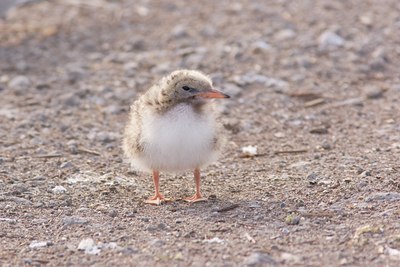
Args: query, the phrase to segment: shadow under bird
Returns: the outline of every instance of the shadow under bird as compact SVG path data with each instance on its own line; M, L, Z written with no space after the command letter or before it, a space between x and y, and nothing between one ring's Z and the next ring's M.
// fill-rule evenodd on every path
M174 172L192 169L194 175L196 187L196 193L192 196L184 199L189 202L205 201L200 190L200 168L216 160L219 154L223 139L219 125L216 121L216 116L211 99L219 98L229 98L229 96L213 88L211 79L202 73L194 70L178 70L163 78L135 101L131 107L130 116L125 129L123 147L125 154L134 168L141 171L152 172L153 176L155 195L147 200L146 203L158 205L167 200L160 192L159 177L160 172Z

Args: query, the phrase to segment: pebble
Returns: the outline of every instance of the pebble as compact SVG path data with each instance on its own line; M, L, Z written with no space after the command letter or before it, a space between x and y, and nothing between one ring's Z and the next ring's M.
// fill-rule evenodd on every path
M249 202L248 207L251 208L256 209L257 208L261 208L261 205L258 203L254 201L253 202Z
M10 224L16 224L17 222L17 220L16 219L6 218L1 218L0 216L0 222L6 222Z
M137 249L131 247L127 247L119 251L123 254L128 255L135 254L139 252Z
M88 134L88 138L91 140L98 141L104 144L107 144L115 141L116 139L117 141L118 136L116 133L110 132L92 132Z
M66 79L68 83L73 84L77 83L78 81L82 80L85 75L85 71L82 69L76 69L69 71L66 76Z
M153 240L149 241L149 246L151 247L155 246L153 247L160 247L164 245L165 243L165 242L159 239L151 239Z
M17 71L21 72L25 72L29 70L30 68L31 67L27 64L28 63L24 61L20 61L16 63L15 67Z
M65 162L64 162L60 164L60 169L65 169L73 167L72 163L69 161Z
M334 32L330 31L325 31L319 36L318 40L320 49L325 50L325 49L334 48L340 47L344 45L345 41L345 40Z
M380 58L375 58L370 61L369 64L369 70L373 72L384 72L386 68L387 62L384 58L378 57Z
M293 30L289 29L285 29L278 31L274 36L277 41L283 41L288 40L294 38L296 34L295 33Z
M178 252L178 254L177 252L173 258L175 260L184 260L184 257L182 253L180 252Z
M137 6L136 9L136 13L140 16L145 17L149 15L150 11L147 7L143 6Z
M24 198L12 196L8 197L7 196L6 200L14 202L21 205L25 205L29 206L33 204L32 203L31 201Z
M332 149L332 145L326 141L322 143L321 147L325 150L331 150Z
M62 219L62 223L67 226L72 225L80 225L87 224L89 221L86 219L81 217L71 216L67 216Z
M212 37L217 36L218 32L216 29L216 28L211 25L207 25L201 30L201 34L204 36L208 37Z
M104 249L115 249L119 248L118 244L115 242L108 242L110 243L105 243L100 245L101 248Z
M29 248L34 249L36 249L49 246L53 244L52 243L47 241L39 241L35 240L30 243Z
M18 183L13 185L12 186L12 192L10 192L14 195L19 195L23 193L28 191L28 189L24 184Z
M268 254L260 252L253 252L252 254L245 258L244 262L243 260L243 265L252 267L261 266L276 265L278 264L276 260L275 260Z
M77 154L78 152L78 142L75 140L69 140L67 143L67 145L69 149L72 154Z
M245 157L252 157L257 155L258 154L257 151L257 147L255 146L248 145L250 146L246 146L241 148L242 152L242 156Z
M391 247L386 247L386 252L393 260L400 261L400 251L399 249L389 248Z
M63 194L67 192L67 189L65 187L61 186L55 186L52 190L53 193L56 194Z
M319 181L318 184L321 185L326 185L324 186L330 185L334 182L333 181L329 179L323 179Z
M110 210L108 214L109 214L109 216L113 218L118 216L118 214L117 210L113 209L111 210Z
M270 45L264 41L257 41L251 45L251 49L254 54L261 54L270 52L272 49Z
M363 178L370 176L371 176L371 172L367 170L364 171L360 174L358 175L361 177L365 177Z
M315 173L313 172L307 175L307 179L311 185L315 185L319 182L317 181L320 180L320 177Z
M396 192L376 192L378 193L374 193L367 197L366 197L365 201L367 202L378 201L390 201L388 202L396 201L400 201L400 193Z
M307 166L311 164L310 162L306 161L300 161L296 162L290 165L289 168L294 168L303 169Z
M86 254L96 255L100 253L101 251L95 244L94 240L91 238L86 238L82 240L81 240L78 246L78 250L83 250L85 253Z
M285 220L286 224L291 225L298 225L300 222L300 218L299 216L291 215L291 214L287 216Z
M148 46L147 42L143 38L136 36L130 40L129 45L129 51L135 50L140 51L145 51Z
M248 73L242 76L237 76L234 78L234 82L240 85L261 84L266 85L264 86L269 87L277 89L284 89L288 86L288 82L278 79L269 77L259 74L252 73Z
M67 93L63 95L60 98L62 105L64 105L66 107L76 107L80 105L81 101L79 97L78 97L73 93Z
M181 24L180 24L176 26L175 26L172 31L172 33L173 37L178 38L182 38L187 36L188 34L185 26Z
M302 260L302 257L300 256L285 252L282 252L281 256L279 257L286 263L296 264L300 264Z
M211 243L209 244L213 243L222 244L226 242L224 240L217 237L213 237L215 238L207 239L203 240L203 243Z
M124 108L120 106L116 105L112 105L108 106L104 108L103 109L103 110L106 114L115 115L121 114L124 110Z
M365 89L364 88L365 94L367 99L378 99L383 97L384 92L381 88L370 86Z
M15 92L19 94L28 89L31 84L31 82L29 78L25 76L20 75L13 78L9 81L8 85L11 89L15 90Z
M160 223L156 225L149 225L146 229L146 230L151 232L154 231L161 230L165 230L167 226L163 223Z

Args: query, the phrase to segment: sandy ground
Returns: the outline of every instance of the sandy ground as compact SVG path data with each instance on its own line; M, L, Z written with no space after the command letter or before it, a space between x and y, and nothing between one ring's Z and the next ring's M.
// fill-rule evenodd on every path
M309 1L104 1L57 0L33 2L8 12L0 23L0 266L90 266L400 266L400 261L400 15L400 4L397 0ZM142 204L152 193L151 176L130 170L122 154L121 138L130 103L160 77L178 68L197 69L211 75L216 87L232 95L231 99L219 105L228 143L219 161L203 170L203 192L209 201L190 205L178 199L194 193L194 182L190 172L182 174L161 174L162 193L177 200L159 207ZM257 146L257 155L245 158L241 151L244 146Z

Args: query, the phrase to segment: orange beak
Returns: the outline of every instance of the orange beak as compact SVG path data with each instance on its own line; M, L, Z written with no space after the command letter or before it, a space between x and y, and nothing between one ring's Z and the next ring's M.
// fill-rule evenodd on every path
M214 89L211 89L211 90L200 92L195 95L204 98L230 98L230 96L219 91Z

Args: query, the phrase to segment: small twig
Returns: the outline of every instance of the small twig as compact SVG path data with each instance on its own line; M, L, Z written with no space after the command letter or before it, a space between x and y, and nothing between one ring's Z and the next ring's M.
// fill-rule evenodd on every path
M308 92L295 92L287 94L291 97L298 98L307 101L311 101L320 98L322 98L322 95L320 93Z
M100 156L102 155L99 153L99 152L87 149L83 147L79 147L81 148L78 148L78 152L81 152L95 155Z
M221 208L215 211L222 213L223 212L224 212L232 210L237 208L238 206L239 208L239 204L235 204L225 207Z
M221 229L210 229L210 232L221 232L221 233L229 231L231 229L223 228Z
M248 241L252 243L256 243L256 242L253 237L250 236L249 233L246 232L244 235L247 239Z
M334 213L323 211L319 212L311 212L301 213L301 216L308 217L308 218L323 217L334 217L335 215Z
M243 154L238 157L242 158L249 158L260 157L268 155L267 153L263 153L261 154L257 154L253 155Z
M289 154L304 153L308 152L308 150L306 149L300 149L296 150L292 150L280 151L276 151L273 153L277 155L280 154Z
M325 99L323 98L316 98L318 99L311 100L305 103L304 106L305 107L311 107L319 105L325 103Z
M328 133L328 129L326 128L313 128L315 129L311 129L309 132L312 134L326 134Z
M14 145L20 143L16 141L11 141L9 142L4 140L0 140L0 144L3 144L5 146L9 146Z
M362 97L355 97L357 98L352 98L337 102L332 103L323 107L323 111L324 110L332 108L339 108L344 106L353 105L362 105L364 100Z
M57 153L53 154L39 155L33 156L33 158L49 158L62 157L63 155L64 154Z

